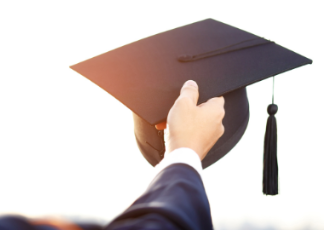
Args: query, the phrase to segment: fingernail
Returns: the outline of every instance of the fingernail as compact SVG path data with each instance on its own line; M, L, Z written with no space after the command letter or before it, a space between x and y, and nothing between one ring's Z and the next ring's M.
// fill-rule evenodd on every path
M197 83L196 82L192 80L189 80L185 82L185 85L191 86L198 87Z

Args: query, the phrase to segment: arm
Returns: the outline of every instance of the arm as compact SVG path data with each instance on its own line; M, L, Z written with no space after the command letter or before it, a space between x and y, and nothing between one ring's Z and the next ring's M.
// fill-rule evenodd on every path
M153 181L146 192L138 199L122 214L113 221L107 228L116 230L123 229L194 229L203 229L207 230L212 229L212 224L209 205L200 175L190 166L186 164L172 164L159 173Z
M167 151L164 158L156 168L160 171L144 194L131 205L128 209L109 224L106 228L115 230L124 229L201 229L207 230L212 229L212 223L209 204L201 178L200 173L202 169L200 160L203 160L209 150L222 135L224 131L222 121L224 114L224 102L223 98L213 98L197 107L197 101L199 96L197 83L191 81L187 81L182 88L180 95L175 102L168 115L167 122L169 129L169 137L167 141ZM163 123L156 126L159 130L165 128Z

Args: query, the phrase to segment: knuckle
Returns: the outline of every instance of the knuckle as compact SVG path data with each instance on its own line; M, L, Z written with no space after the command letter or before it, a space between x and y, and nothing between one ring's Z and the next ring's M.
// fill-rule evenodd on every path
M187 105L191 103L191 99L188 97L184 96L180 96L176 101L175 104L178 105Z
M197 87L196 87L192 85L185 85L181 88L184 89L194 90L197 91Z
M216 104L223 106L224 106L224 102L225 102L223 97L215 97L208 100L209 101Z
M186 103L190 101L190 98L186 96L180 96L177 101L179 101L179 103Z
M223 106L225 104L225 100L223 96L221 96L222 97L219 97L220 102Z
M218 101L218 98L216 97L212 98L211 98L207 101L215 103Z
M182 94L182 92L189 91L193 92L195 90L194 86L188 85L184 85L186 86L182 87L181 92Z
M221 107L220 110L220 116L223 118L225 115L225 111L224 107Z
M223 106L224 105L216 104L214 107L214 112L215 116L219 118L221 120L224 118L225 114L225 110Z
M183 88L182 87L181 94L195 95L198 94L197 88L196 90L194 87L195 86L187 86Z
M222 136L224 134L225 130L224 126L222 125L224 124L221 124L220 129L220 136Z

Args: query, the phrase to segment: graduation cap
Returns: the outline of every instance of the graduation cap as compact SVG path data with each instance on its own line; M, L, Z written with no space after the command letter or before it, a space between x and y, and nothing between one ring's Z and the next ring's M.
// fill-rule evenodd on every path
M212 19L207 19L151 36L100 55L70 67L105 90L133 111L135 136L139 149L147 161L153 166L157 164L163 159L165 150L164 131L155 129L155 125L166 120L169 111L179 94L181 88L185 81L190 80L196 81L199 87L199 97L198 104L202 103L213 97L224 96L225 102L225 116L223 122L225 129L224 134L212 148L202 162L203 169L219 160L235 146L244 134L249 120L249 105L246 92L246 86L300 66L313 63L311 60L279 45L274 42ZM276 120L274 116L277 111L277 106L272 103L267 109L269 116L266 129L264 151L263 194L274 195L278 193L277 143Z

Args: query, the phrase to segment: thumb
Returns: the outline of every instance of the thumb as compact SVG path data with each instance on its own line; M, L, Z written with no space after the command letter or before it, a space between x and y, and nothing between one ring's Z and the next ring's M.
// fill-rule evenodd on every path
M183 85L181 89L180 96L179 98L183 97L187 97L191 99L196 106L199 96L198 86L196 82L192 80L187 80L189 81L186 81L184 85Z

